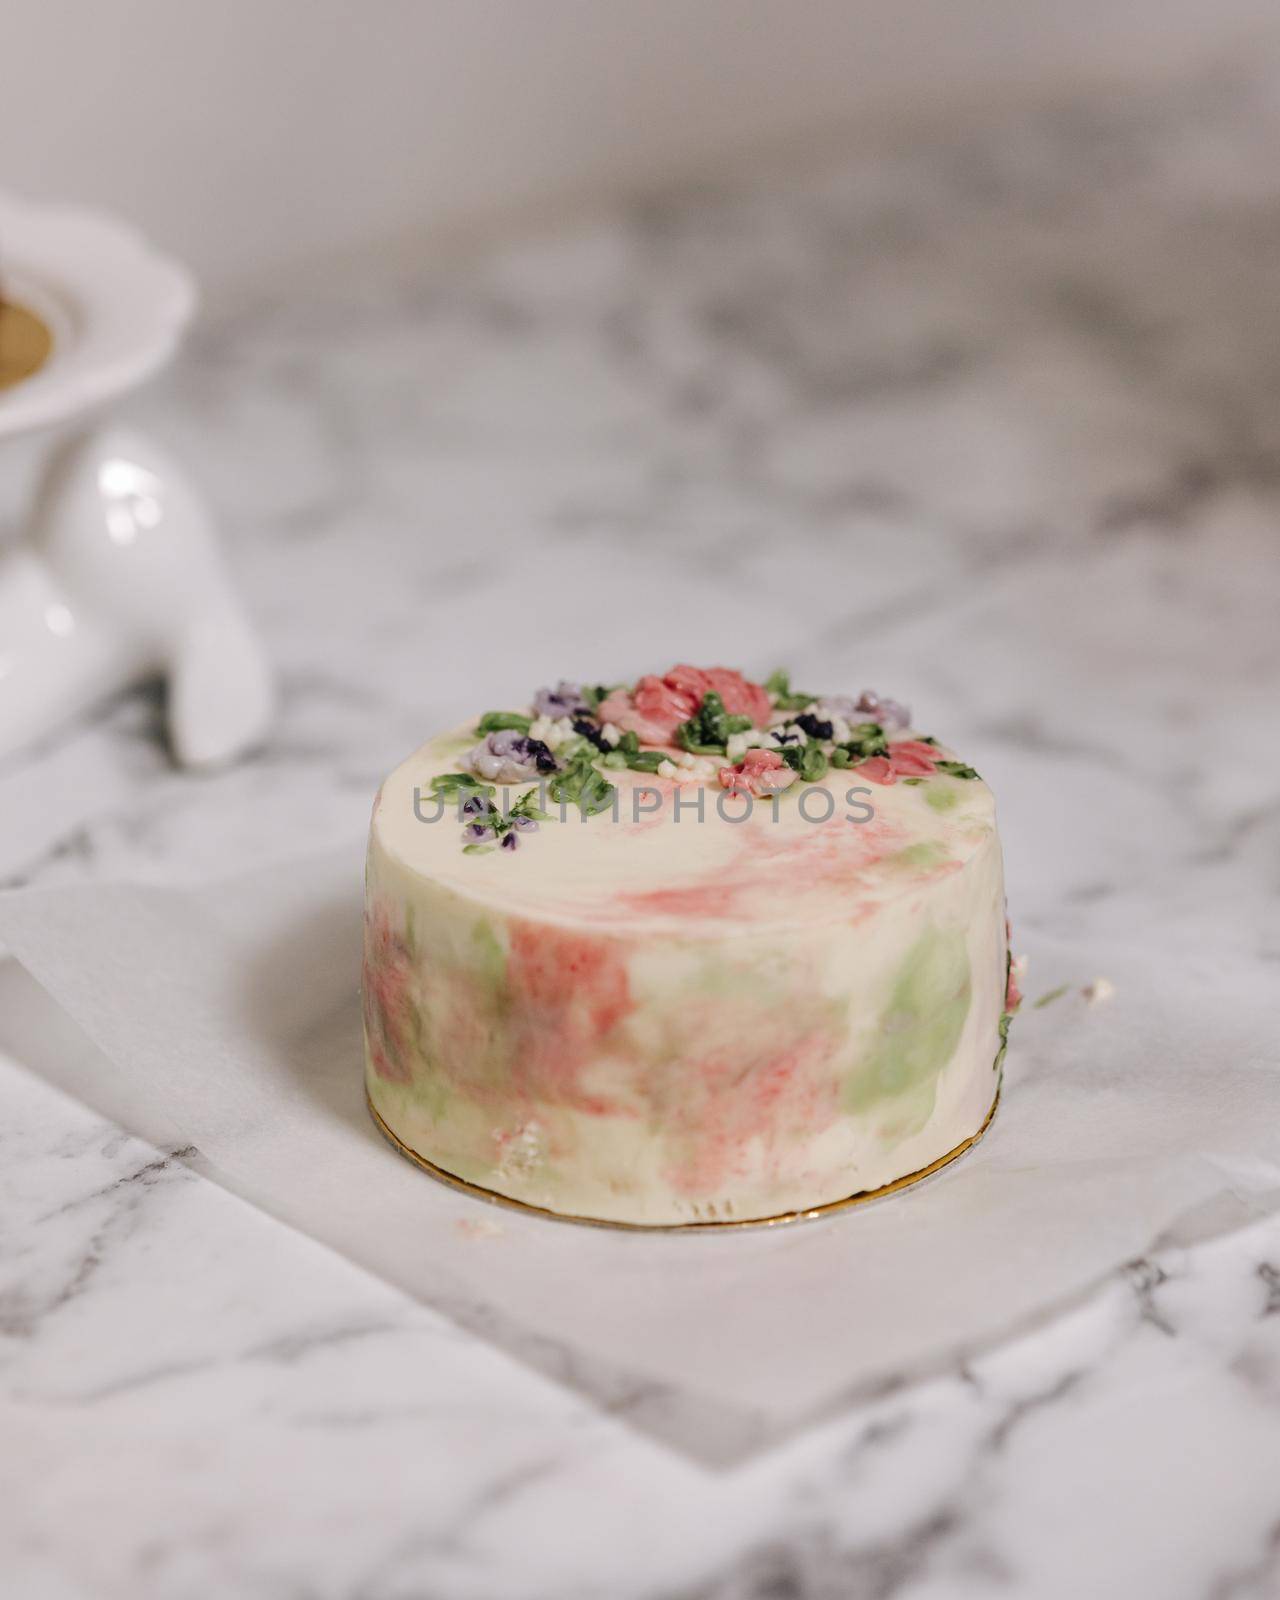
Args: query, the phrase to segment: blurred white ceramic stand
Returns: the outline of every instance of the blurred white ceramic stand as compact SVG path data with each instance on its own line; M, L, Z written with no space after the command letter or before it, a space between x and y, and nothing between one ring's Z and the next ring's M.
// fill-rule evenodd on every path
M201 497L175 462L133 429L85 423L104 402L144 381L171 358L197 301L193 283L181 266L153 252L136 232L100 215L76 209L29 206L0 197L0 294L37 315L52 335L52 351L37 371L0 391L0 439L53 426L76 429L52 456L19 545L0 557L0 761L116 692L157 675L166 679L169 738L177 761L195 766L227 762L258 742L266 731L275 696L268 662L227 576L211 517Z

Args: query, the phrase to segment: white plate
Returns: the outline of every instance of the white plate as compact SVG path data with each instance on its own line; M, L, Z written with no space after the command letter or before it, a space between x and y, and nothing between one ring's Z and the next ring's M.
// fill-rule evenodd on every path
M154 250L135 229L103 214L74 206L30 204L0 193L0 294L42 318L53 336L52 353L35 373L0 391L0 438L70 420L144 381L173 355L198 299L193 281L182 265Z

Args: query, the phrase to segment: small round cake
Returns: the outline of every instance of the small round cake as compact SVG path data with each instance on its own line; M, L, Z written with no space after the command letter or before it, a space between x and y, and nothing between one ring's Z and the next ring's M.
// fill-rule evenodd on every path
M912 730L907 709L884 697L796 692L782 672L760 685L729 669L680 666L629 685L560 685L431 740L387 778L374 805L367 865L363 991L368 1099L381 1127L403 1151L440 1176L494 1197L568 1218L637 1226L703 1226L781 1220L875 1195L936 1170L978 1139L994 1112L1014 988L1010 979L1001 856L992 795L977 773L932 737Z

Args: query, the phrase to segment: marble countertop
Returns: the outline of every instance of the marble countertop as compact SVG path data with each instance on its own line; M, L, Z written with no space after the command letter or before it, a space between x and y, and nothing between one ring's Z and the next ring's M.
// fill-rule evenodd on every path
M631 674L689 656L897 695L979 764L999 795L1017 937L1034 959L1037 935L1156 949L1216 1006L1276 989L1280 759L1273 731L1279 655L1280 367L1275 288L1280 257L1279 101L1271 86L1244 70L1157 94L1049 107L671 195L447 264L380 261L217 307L172 375L129 408L204 480L284 677L279 728L260 757L211 778L174 772L159 741L156 698L125 697L0 776L0 878L7 887L126 877L168 882L222 874L361 835L380 775L436 726L560 674ZM65 1097L12 1055L0 1053L0 1563L13 1596L350 1600L925 1600L994 1596L1258 1600L1280 1592L1280 1222L1200 1245L1156 1248L1068 1310L947 1372L892 1375L837 1416L728 1466L694 1460L456 1326ZM2 486L14 505L34 459L13 453Z

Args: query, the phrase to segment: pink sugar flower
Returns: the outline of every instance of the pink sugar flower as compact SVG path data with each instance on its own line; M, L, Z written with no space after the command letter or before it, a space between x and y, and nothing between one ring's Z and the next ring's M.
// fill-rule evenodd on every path
M653 745L673 744L677 727L694 714L698 704L688 694L670 687L660 678L652 675L640 678L633 692L617 689L599 704L597 715L602 723L612 723L625 732L633 732L642 742Z
M735 794L762 797L780 792L795 782L799 774L787 764L776 750L762 749L747 750L741 763L720 768L718 775L721 786Z
M900 778L930 776L936 771L937 753L933 746L917 740L904 740L890 744L886 755L872 757L859 763L856 768L858 775L878 784L891 785Z
M740 672L720 667L702 669L679 664L666 675L665 682L672 687L695 696L695 706L708 691L718 694L729 716L748 716L755 727L765 727L769 722L772 706L768 692L762 686L744 678Z
M702 669L680 663L663 676L647 675L640 679L632 692L618 688L601 703L597 711L601 722L610 722L624 731L634 732L641 741L654 745L673 745L678 727L694 715L705 693L718 693L728 714L749 716L754 726L764 727L768 722L772 706L765 688L744 678L740 673L724 668Z

